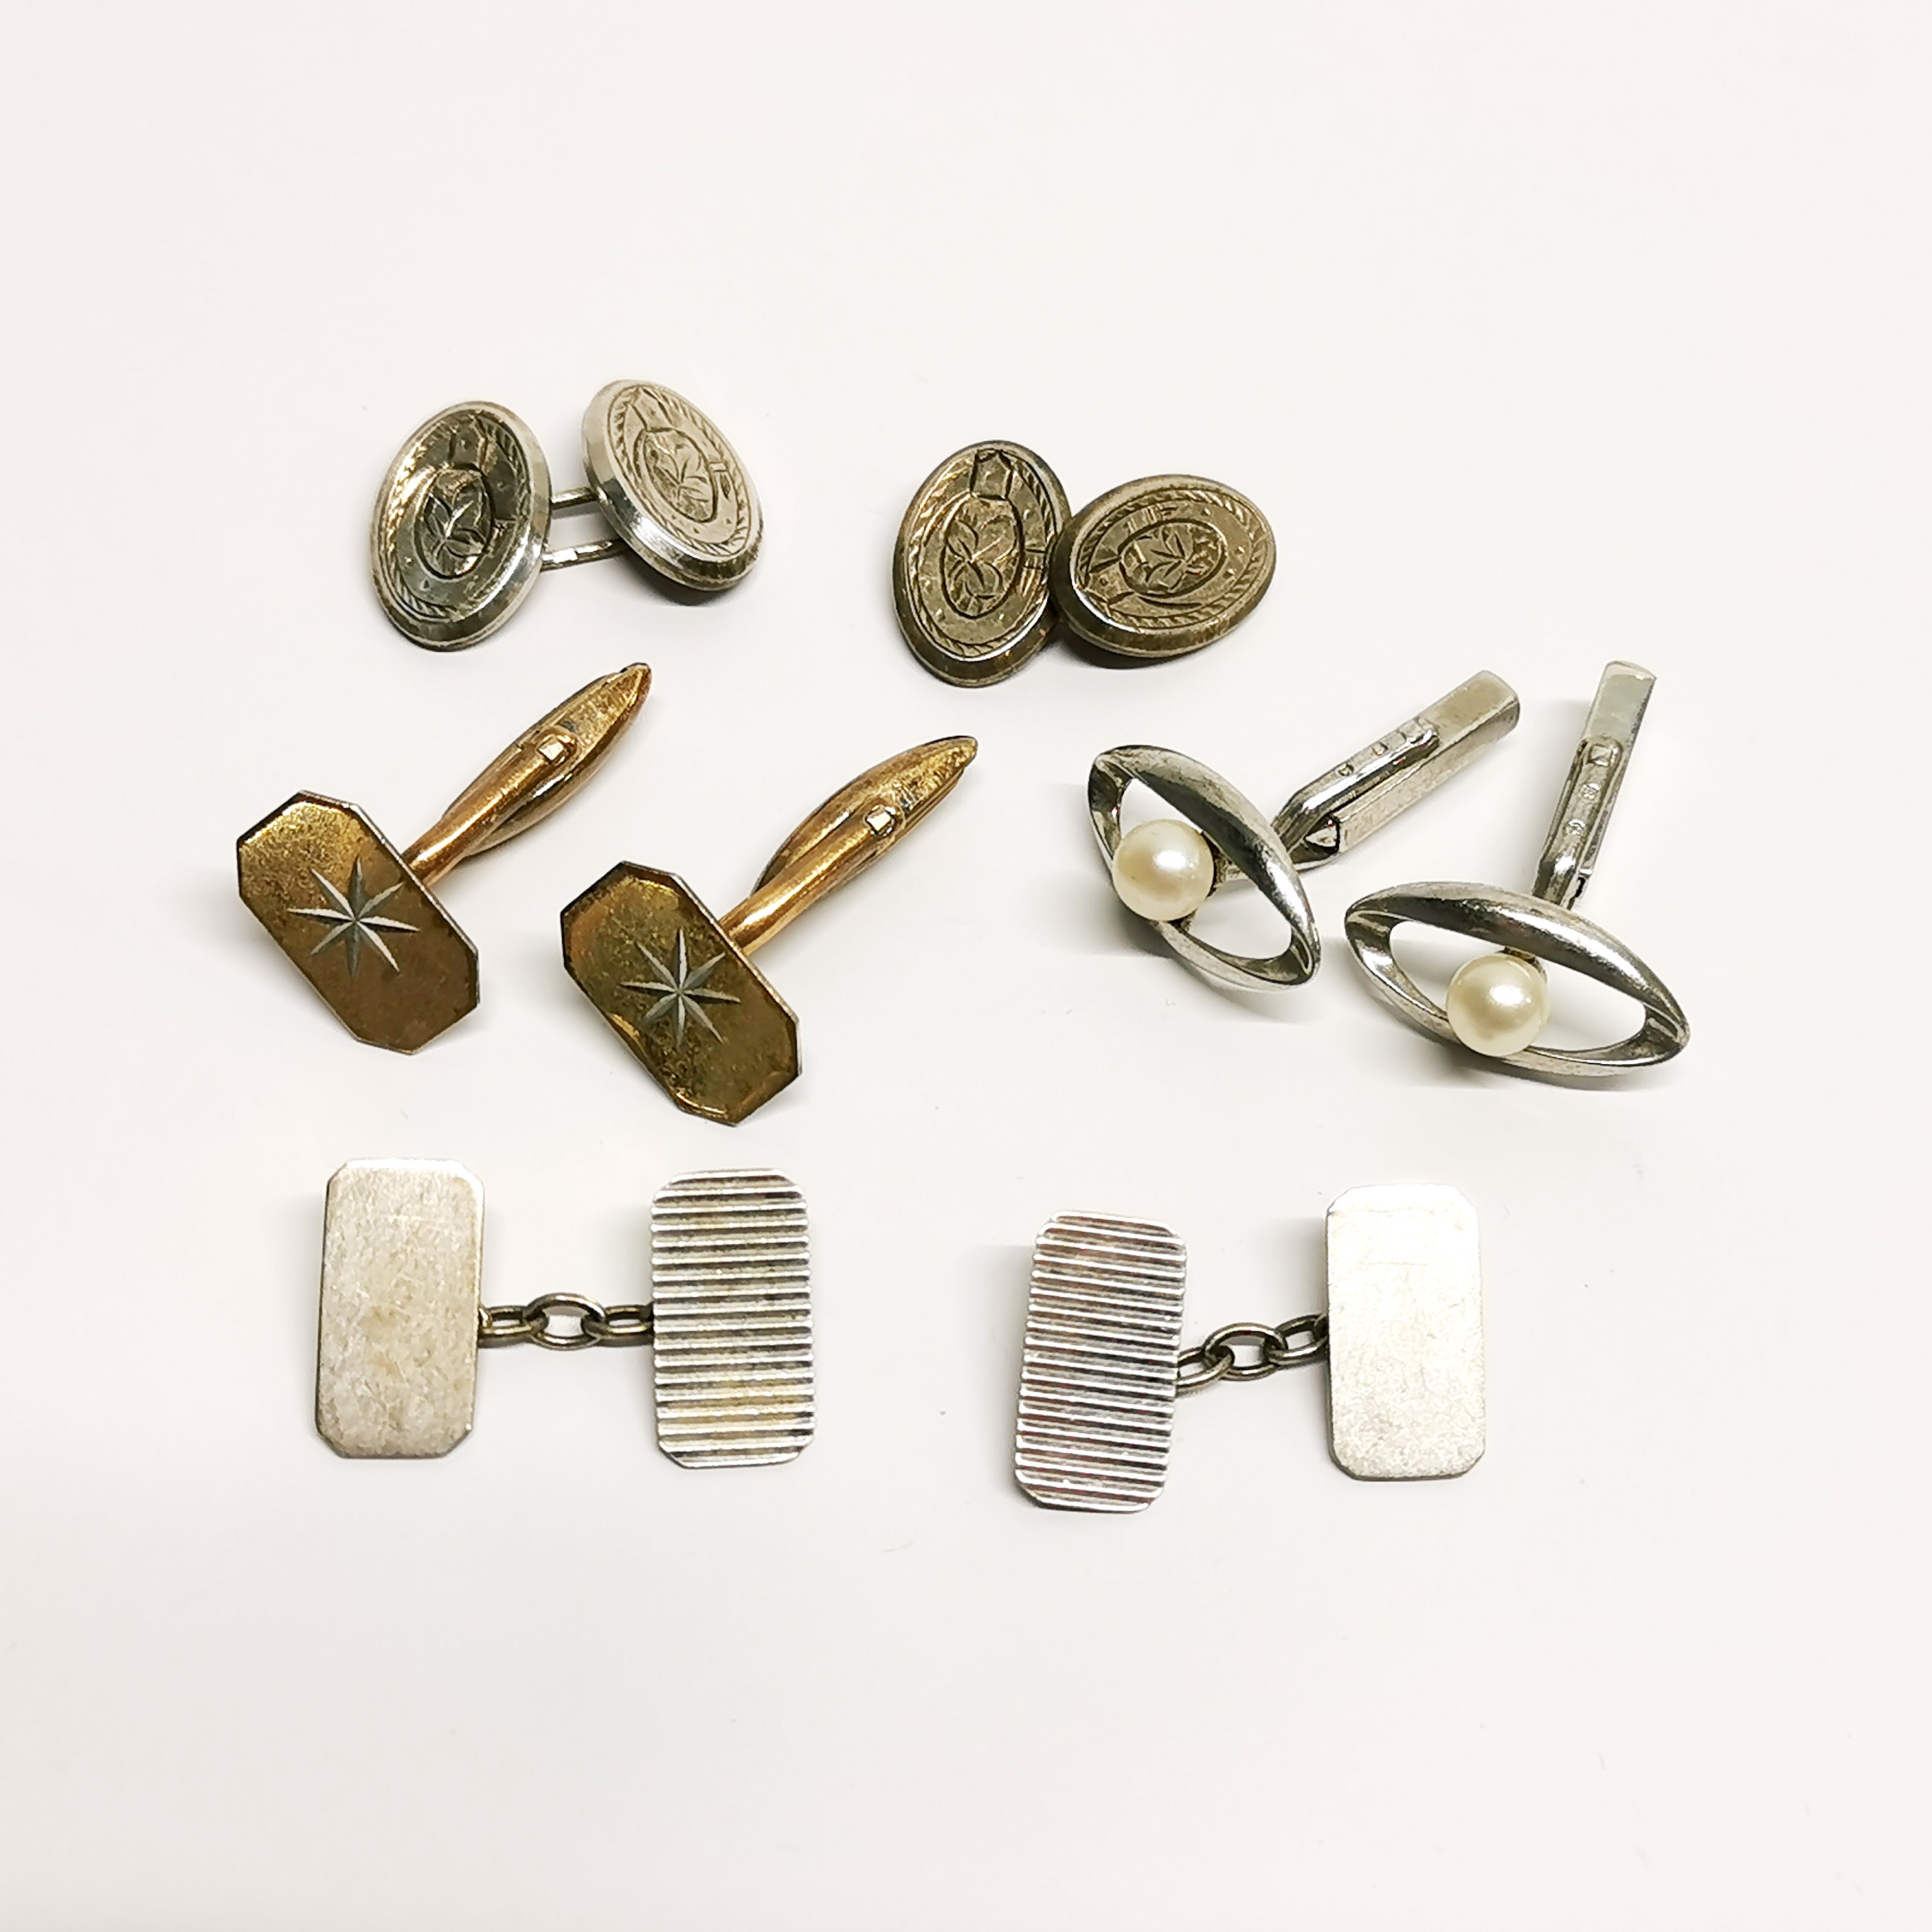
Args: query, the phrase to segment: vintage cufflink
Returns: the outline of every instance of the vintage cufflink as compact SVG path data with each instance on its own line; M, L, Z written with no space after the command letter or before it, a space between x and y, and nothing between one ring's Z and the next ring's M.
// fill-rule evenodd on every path
M462 649L490 634L519 608L540 572L610 557L626 547L659 574L688 590L716 590L737 582L754 562L762 535L761 511L751 481L723 432L688 400L662 386L618 381L600 390L585 412L581 438L587 485L553 494L548 463L532 433L513 412L489 402L469 402L440 411L414 431L392 464L378 495L371 529L371 572L385 614L412 642L430 650ZM598 508L614 535L555 550L545 548L553 514Z
M656 1438L664 1454L686 1468L742 1466L790 1461L811 1442L815 1419L807 1222L802 1194L785 1177L766 1171L687 1174L659 1190L652 1204L652 1302L606 1306L572 1293L548 1293L522 1305L484 1306L482 1294L482 1198L480 1183L457 1162L385 1159L350 1162L332 1177L326 1199L316 1396L316 1429L332 1449L349 1458L427 1458L445 1455L469 1435L473 1420L479 1349L526 1342L560 1352L596 1346L653 1346Z
M1225 634L1252 610L1270 584L1276 559L1273 534L1258 508L1238 492L1205 478L1180 475L1147 477L1109 491L1075 515L1058 478L1037 454L1017 442L995 440L970 445L949 457L920 484L903 518L893 550L894 602L902 633L916 658L932 674L962 687L992 684L1014 674L1045 645L1057 621L1090 645L1122 657L1161 659L1198 650Z
M798 1072L796 1016L750 961L749 955L820 898L864 870L898 842L950 792L977 752L976 740L964 736L940 740L890 758L848 784L806 818L777 850L749 896L719 920L676 874L620 862L562 910L563 961L571 976L633 1054L682 1110L730 1124L739 1123L790 1082Z
M488 765L420 839L399 854L358 807L311 793L299 793L238 839L238 886L243 902L351 1033L364 1042L405 1052L416 1051L472 1010L478 997L476 950L428 889L460 861L525 831L556 808L603 761L647 695L651 673L641 663L593 681L529 729Z
M1326 863L1424 797L1516 724L1519 708L1516 693L1501 679L1486 672L1470 678L1433 705L1301 788L1271 821L1222 777L1184 754L1154 746L1123 746L1100 754L1089 770L1089 816L1118 896L1132 912L1149 920L1177 956L1217 983L1244 990L1274 990L1303 984L1320 964L1320 939L1298 872ZM1196 937L1189 923L1210 895L1238 875L1251 881L1287 923L1288 943L1267 958L1237 956ZM1123 832L1120 808L1129 784L1137 779L1186 816L1150 820Z
M1330 1453L1346 1474L1368 1480L1446 1478L1466 1473L1484 1454L1486 1426L1482 1304L1476 1214L1456 1190L1437 1185L1358 1187L1340 1196L1328 1212L1328 1310L1279 1324L1227 1324L1188 1350L1180 1348L1186 1275L1186 1250L1172 1231L1159 1224L1078 1215L1048 1222L1034 1247L1018 1405L1014 1470L1020 1488L1047 1508L1105 1514L1144 1509L1160 1495L1166 1480L1177 1398L1220 1382L1258 1380L1283 1369L1328 1360Z
M1614 937L1570 910L1590 876L1654 681L1652 674L1628 663L1612 662L1605 670L1557 806L1530 895L1459 882L1402 885L1369 895L1350 908L1344 918L1346 934L1376 994L1409 1024L1447 1043L1462 1045L1512 1070L1558 1076L1602 1077L1670 1060L1688 1044L1688 1022L1677 1000L1652 970ZM1581 1050L1537 1046L1552 1010L1543 961L1569 968L1640 1002L1645 1014L1638 1030L1612 1045ZM1394 958L1391 934L1399 925L1412 921L1503 948L1466 962L1450 979L1442 1005L1426 996Z

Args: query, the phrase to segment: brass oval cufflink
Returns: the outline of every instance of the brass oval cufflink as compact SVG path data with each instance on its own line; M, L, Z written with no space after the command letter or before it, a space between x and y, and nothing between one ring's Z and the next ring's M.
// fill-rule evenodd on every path
M1180 1348L1187 1256L1174 1232L1160 1224L1081 1215L1058 1217L1044 1228L1033 1251L1013 1466L1020 1489L1042 1507L1096 1513L1130 1514L1154 1502L1166 1481L1177 1399L1221 1382L1258 1380L1286 1368L1328 1361L1330 1454L1345 1472L1362 1480L1438 1479L1466 1473L1484 1453L1486 1413L1482 1298L1475 1211L1455 1189L1434 1185L1354 1188L1335 1201L1327 1215L1327 1310L1278 1324L1226 1324L1191 1348Z
M1327 862L1424 796L1515 725L1519 712L1516 693L1498 676L1484 672L1300 789L1271 820L1223 778L1191 758L1159 746L1123 746L1100 754L1090 767L1087 798L1093 827L1118 897L1132 912L1150 922L1176 955L1216 982L1241 990L1274 990L1303 984L1319 966L1320 940L1299 872ZM1196 937L1190 922L1213 892L1238 874L1253 884L1287 923L1289 941L1276 956L1239 956ZM1121 806L1128 785L1138 780L1184 815L1122 830Z
M784 1176L765 1171L698 1172L670 1183L653 1198L651 1219L652 1302L606 1306L573 1293L548 1293L524 1304L486 1306L482 1297L482 1192L476 1178L454 1162L386 1159L348 1162L331 1178L326 1199L316 1396L316 1426L328 1445L346 1458L418 1459L443 1456L466 1438L473 1422L478 1349L526 1343L565 1353L595 1346L652 1346L657 1442L665 1455L686 1468L742 1466L788 1462L810 1444L814 1426L814 1387L806 1215L802 1195Z
M682 1110L735 1125L790 1083L798 1072L796 1016L750 961L749 954L819 898L877 861L951 791L977 752L976 740L965 736L940 740L885 760L832 795L782 844L747 898L722 918L715 917L676 874L627 862L618 864L562 912L566 969L635 1057Z
M1560 796L1530 894L1456 882L1402 885L1366 896L1348 910L1344 930L1377 995L1410 1025L1449 1044L1460 1044L1512 1070L1583 1078L1603 1077L1670 1060L1688 1043L1688 1022L1677 1000L1654 971L1614 937L1570 910L1588 880L1655 680L1648 671L1615 661L1606 668ZM1552 1010L1543 961L1567 967L1640 1002L1645 1016L1637 1030L1614 1044L1581 1050L1538 1046ZM1394 929L1412 921L1502 948L1466 962L1450 980L1443 1004L1429 998L1394 958Z
M892 574L895 606L905 641L927 670L952 684L974 688L1010 677L1043 647L1058 622L1091 646L1121 658L1166 659L1203 649L1250 615L1270 583L1276 557L1272 531L1258 508L1241 494L1206 478L1170 474L1142 478L1108 491L1075 514L1060 480L1039 454L1016 442L992 439L955 452L923 482L906 510L894 547Z
M632 719L650 689L650 668L640 663L592 682L531 727L487 766L424 834L404 851L397 851L358 807L312 793L299 793L238 839L238 888L244 902L349 1030L364 1043L412 1052L470 1012L479 997L476 950L429 890L461 860L523 832L555 809L601 764Z
M548 465L533 434L513 412L489 402L467 402L440 412L414 431L392 464L378 495L371 530L371 573L386 615L412 642L434 650L462 649L489 635L514 614L542 572L611 557L625 546L664 577L687 589L715 591L737 582L754 562L762 535L762 514L750 478L722 431L692 403L662 386L618 381L599 391L586 411L581 439L587 485L553 494ZM553 514L596 507L614 535L558 550L546 548Z

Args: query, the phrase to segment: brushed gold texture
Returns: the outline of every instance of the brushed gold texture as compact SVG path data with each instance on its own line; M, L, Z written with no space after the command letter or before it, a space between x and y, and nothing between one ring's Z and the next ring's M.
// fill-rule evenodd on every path
M602 763L648 694L651 673L640 663L594 681L538 721L497 756L406 852L398 852L359 808L315 794L301 792L240 837L236 850L240 896L278 944L357 1040L394 1051L413 1052L467 1014L478 1001L476 950L428 888L463 860L525 831L551 812Z
M713 916L675 874L626 862L617 866L564 909L560 920L566 969L631 1051L682 1110L736 1125L791 1082L799 1070L796 1018L748 956L811 905L875 862L950 792L977 752L975 740L955 736L914 748L881 762L826 799L782 844L751 894L721 919Z

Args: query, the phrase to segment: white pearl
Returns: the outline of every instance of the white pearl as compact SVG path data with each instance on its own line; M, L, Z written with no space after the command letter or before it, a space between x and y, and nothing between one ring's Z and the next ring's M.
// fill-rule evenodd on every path
M1540 1034L1549 1018L1550 1003L1547 982L1540 963L1499 952L1467 961L1450 979L1444 1000L1445 1012L1456 1037L1471 1050L1491 1057L1506 1057L1530 1046Z
M1186 918L1200 909L1214 886L1214 862L1212 850L1204 837L1192 825L1172 819L1144 822L1124 836L1112 861L1112 877L1118 897L1132 912L1151 920L1173 921Z

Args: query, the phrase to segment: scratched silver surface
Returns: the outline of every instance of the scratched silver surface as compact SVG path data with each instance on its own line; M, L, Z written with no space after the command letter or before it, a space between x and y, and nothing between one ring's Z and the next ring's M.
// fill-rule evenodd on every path
M316 1384L316 1426L329 1445L346 1457L414 1458L446 1454L469 1433L473 1416L481 1291L482 1198L480 1183L458 1163L435 1160L381 1160L346 1163L330 1180L326 1202Z
M656 1428L660 1448L684 1467L704 1468L769 1464L794 1459L811 1441L815 1419L806 1216L802 1195L784 1176L763 1170L688 1174L665 1186L653 1200L652 1233Z
M1331 1450L1337 1463L1352 1476L1375 1480L1441 1478L1462 1474L1481 1457L1485 1444L1486 1414L1482 1300L1476 1213L1456 1190L1440 1185L1357 1187L1337 1198L1328 1213L1328 1337Z
M1052 1508L1113 1514L1139 1510L1156 1498L1165 1483L1171 1442L1186 1273L1186 1248L1170 1229L1155 1223L1077 1215L1057 1217L1044 1227L1035 1245L1019 1399L1014 1471L1020 1487L1036 1502Z

